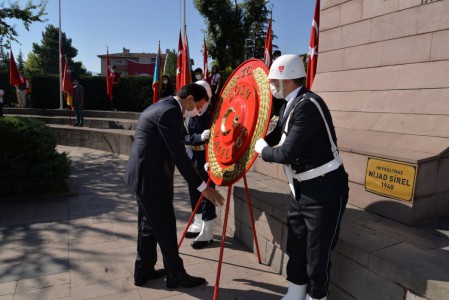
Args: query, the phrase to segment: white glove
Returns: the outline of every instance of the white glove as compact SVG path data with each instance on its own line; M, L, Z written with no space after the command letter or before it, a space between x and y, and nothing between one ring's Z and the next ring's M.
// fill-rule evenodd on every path
M206 131L205 129L201 135L201 140L204 141L208 139L209 139L210 135L210 129L207 129Z
M210 163L205 163L204 166L205 171L208 172L210 167Z
M263 149L268 146L268 145L264 139L262 138L260 138L260 139L256 141L255 147L255 151L260 154L261 154Z

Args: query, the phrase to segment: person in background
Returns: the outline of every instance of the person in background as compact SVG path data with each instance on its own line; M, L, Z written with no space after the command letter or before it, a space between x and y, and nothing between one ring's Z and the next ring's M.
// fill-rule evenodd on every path
M167 75L163 75L162 80L161 97L162 98L168 97L169 96L173 96L173 86L172 86L169 78Z
M141 113L137 124L132 147L125 175L125 183L136 195L138 207L138 223L137 252L134 273L134 284L139 287L149 280L159 278L166 275L166 288L188 287L189 288L206 283L205 278L190 276L186 271L178 250L176 219L174 209L174 177L175 165L190 187L195 188L216 206L223 205L224 199L218 191L206 185L192 164L186 153L183 132L184 125L183 118L202 108L209 99L205 88L197 84L192 83L184 86L177 92L176 96L167 97L151 105ZM164 269L155 269L157 258L157 244L160 248L163 256Z
M84 103L84 90L83 86L79 83L79 79L75 78L73 81L73 105L76 115L76 123L72 126L83 127L84 119L83 113Z
M117 111L117 105L119 101L120 78L120 73L116 71L116 67L114 64L111 69L112 69L112 74L111 72L112 78L112 92L111 109L115 111Z
M198 68L194 70L194 73L195 81L203 80L206 81L204 77L203 70L200 68Z
M3 117L3 99L4 93L3 89L0 88L0 117Z
M273 59L272 59L273 61L273 63L276 59L282 55L280 50L275 50L272 55Z
M29 80L27 79L22 71L21 70L19 74L20 76L20 83L16 88L17 97L18 105L19 108L26 108L27 96L27 90L29 90L30 86Z
M282 300L293 300L304 299L309 300L326 299L329 293L328 288L330 280L331 254L338 240L340 224L348 199L348 177L338 152L336 135L330 112L324 101L316 94L306 89L303 85L306 74L303 62L297 55L281 55L271 66L268 77L273 96L287 101L280 110L278 122L274 130L263 139L256 140L255 151L261 155L264 161L283 164L292 195L288 211L287 253L289 257L287 268L288 291Z
M221 76L219 72L218 73L218 68L215 64L214 66L212 66L211 72L212 74L210 80L210 84L212 92L212 104L213 106L216 102L218 98L220 90L221 82Z
M189 118L186 126L187 132L185 136L185 141L186 145L192 147L191 160L196 169L204 181L208 181L208 174L204 167L206 160L205 146L210 136L210 124L212 113L212 107L209 100L198 110L198 115ZM215 207L211 202L203 198L202 202L195 216L194 221L189 227L185 237L190 238L196 237L191 246L195 249L200 249L213 242L213 235L214 221L217 217ZM201 195L195 188L190 187L189 192L192 210L194 210ZM203 86L206 90L210 99L212 94L209 84L204 80L199 80L194 83ZM202 70L195 70L195 74L202 74ZM216 187L212 182L210 187Z

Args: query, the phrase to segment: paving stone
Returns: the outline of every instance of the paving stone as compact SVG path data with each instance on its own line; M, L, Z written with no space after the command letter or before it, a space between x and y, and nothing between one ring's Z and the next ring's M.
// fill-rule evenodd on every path
M1 298L2 296L6 297L7 295L14 294L17 285L17 281L12 281L10 282L0 283L0 299L3 299Z

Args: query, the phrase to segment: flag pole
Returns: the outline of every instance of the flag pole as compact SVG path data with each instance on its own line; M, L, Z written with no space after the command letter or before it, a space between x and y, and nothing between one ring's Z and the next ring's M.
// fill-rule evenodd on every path
M185 0L183 0L183 21L184 37L186 34L186 11Z
M62 68L61 64L62 52L61 54L62 45L61 24L61 0L59 0L59 57L58 61L59 67L59 77L60 101L60 108L58 109L63 109L63 104L62 85Z

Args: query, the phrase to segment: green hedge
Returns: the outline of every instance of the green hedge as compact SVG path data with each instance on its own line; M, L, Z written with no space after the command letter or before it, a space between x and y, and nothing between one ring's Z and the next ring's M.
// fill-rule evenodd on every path
M118 100L116 104L118 109L122 111L133 111L140 112L152 103L152 77L128 77L121 79ZM56 75L37 75L30 78L31 86L31 92L30 97L31 107L43 109L56 109L60 107L59 86L59 77ZM80 76L80 82L85 91L85 110L111 110L111 104L106 93L106 82L105 77L95 76ZM16 97L15 88L9 84L9 74L0 74L0 86L5 92L4 101L6 106L11 105L17 102Z
M5 117L0 119L0 195L11 195L29 193L40 193L55 189L59 189L64 186L64 180L68 177L70 169L70 161L65 153L57 153L56 148L56 138L52 130L43 122L33 118Z

